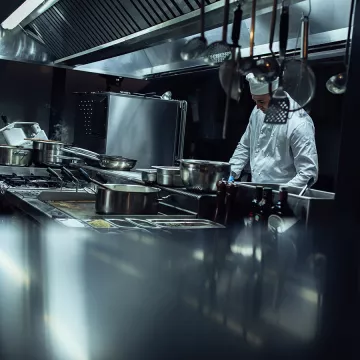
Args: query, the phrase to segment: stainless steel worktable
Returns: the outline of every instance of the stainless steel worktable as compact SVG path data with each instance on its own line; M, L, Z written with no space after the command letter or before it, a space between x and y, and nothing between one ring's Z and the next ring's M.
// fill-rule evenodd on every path
M11 195L9 190L4 198L20 212L0 218L0 359L106 360L111 359L240 359L266 359L275 354L290 352L292 358L309 359L308 351L312 346L317 334L319 302L315 284L311 277L288 281L284 300L280 307L272 308L272 289L274 274L270 271L264 275L265 283L262 296L254 284L255 274L251 265L253 261L246 243L246 233L237 238L234 245L227 230L183 231L160 234L155 231L125 231L120 234L100 234L82 229L70 229L53 225L53 220L45 214L46 208L38 208Z

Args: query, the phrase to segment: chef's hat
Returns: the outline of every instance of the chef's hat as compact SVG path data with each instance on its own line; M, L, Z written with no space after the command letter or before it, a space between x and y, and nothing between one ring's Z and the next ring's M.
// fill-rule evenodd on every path
M261 95L270 94L269 85L267 82L261 82L256 79L253 73L249 73L246 77L247 81L249 82L250 90L252 95ZM276 79L276 80L272 82L272 91L275 91L278 87L278 79Z

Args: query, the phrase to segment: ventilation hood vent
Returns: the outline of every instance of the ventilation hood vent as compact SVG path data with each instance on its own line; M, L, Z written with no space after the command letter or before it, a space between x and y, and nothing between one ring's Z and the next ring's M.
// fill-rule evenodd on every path
M32 54L36 62L58 66L68 66L80 70L119 76L139 78L148 78L159 74L180 72L189 69L202 69L206 66L202 60L182 61L180 57L180 51L185 42L199 33L200 0L71 0L47 0L25 20L21 24L17 29L4 37L0 42L7 38L7 46L12 43L9 39L16 34L22 36L22 41L16 50L12 49L14 60L20 50ZM312 4L310 35L310 47L323 49L323 45L337 44L336 51L330 56L339 55L346 39L350 0L328 0L325 7L322 0L311 0ZM269 53L268 44L272 0L258 0L255 37L255 55L263 55ZM224 0L206 0L206 37L210 43L221 38L221 30ZM290 15L289 49L294 49L298 43L299 26L302 13L308 13L308 1L288 0L291 4ZM243 57L248 56L251 0L245 1L240 43ZM231 0L231 11L239 1ZM31 42L32 49L21 45ZM15 60L28 61L26 57L19 57ZM229 24L228 41L230 42L231 26ZM274 48L279 48L276 41Z

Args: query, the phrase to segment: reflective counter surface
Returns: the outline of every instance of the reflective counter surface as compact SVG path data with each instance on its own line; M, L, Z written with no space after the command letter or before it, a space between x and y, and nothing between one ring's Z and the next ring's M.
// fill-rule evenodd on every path
M24 216L18 217L1 217L0 228L0 329L1 359L64 359L68 360L107 359L186 359L194 358L235 359L262 359L278 352L291 354L292 358L304 358L313 345L319 329L319 309L321 305L321 282L313 268L293 268L291 275L279 278L278 274L285 272L284 263L279 260L274 263L270 261L260 268L261 252L250 244L251 238L242 230L233 229L234 237L225 230L165 232L161 235L145 231L128 231L118 235L98 234L80 229L71 229L40 225ZM286 248L286 257L295 265L294 252Z

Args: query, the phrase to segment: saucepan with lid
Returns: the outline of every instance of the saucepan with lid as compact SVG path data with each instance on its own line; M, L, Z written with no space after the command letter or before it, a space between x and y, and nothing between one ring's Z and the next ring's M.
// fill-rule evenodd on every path
M62 150L65 145L61 142L50 140L31 139L33 142L33 158L34 164L40 166L44 164L60 164L61 162L57 157L62 154Z
M96 201L95 205L97 214L106 214L137 215L156 215L158 212L158 207L159 201L164 199L159 198L160 189L148 186L127 184L103 184L96 180L91 178L84 170L80 168L79 171L82 176L86 181L95 183L98 187L96 195Z
M32 150L21 147L6 145L0 145L0 165L17 166L30 166L32 163Z

